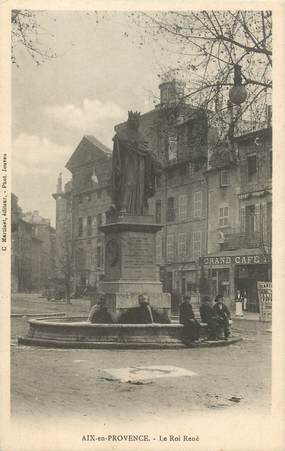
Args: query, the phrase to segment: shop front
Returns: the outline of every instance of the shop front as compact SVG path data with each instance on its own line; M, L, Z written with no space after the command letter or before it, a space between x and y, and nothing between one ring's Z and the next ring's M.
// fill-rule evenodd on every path
M234 251L227 251L218 254L205 256L201 258L200 262L207 271L211 294L213 298L218 294L222 294L228 306L234 311L235 305L235 299L237 290L241 291L242 295L246 297L247 301L246 308L248 312L259 312L259 306L257 288L257 281L272 281L271 270L271 255L264 255L260 249L241 249Z

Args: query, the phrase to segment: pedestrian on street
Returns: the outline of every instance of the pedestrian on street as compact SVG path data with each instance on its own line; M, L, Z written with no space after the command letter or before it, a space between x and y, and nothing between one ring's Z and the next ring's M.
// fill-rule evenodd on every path
M231 315L229 310L227 306L225 305L223 297L220 293L215 299L215 304L213 308L214 312L217 317L218 321L218 326L224 334L224 338L227 340L230 334L230 324L232 323L231 319Z
M236 312L235 310L235 315L238 316L243 316L243 297L241 292L238 288L236 292L235 304Z
M215 340L218 338L219 320L211 304L211 301L209 296L205 296L201 299L202 305L200 306L200 310L201 322L206 323L208 324L207 329L207 338L211 340Z
M246 291L244 291L243 296L243 311L247 311L247 295Z
M188 294L187 296L185 296L183 301L180 305L180 323L184 325L184 330L183 334L186 340L190 342L196 342L199 340L200 332L200 326L198 322L195 317L192 306L190 303L191 298Z

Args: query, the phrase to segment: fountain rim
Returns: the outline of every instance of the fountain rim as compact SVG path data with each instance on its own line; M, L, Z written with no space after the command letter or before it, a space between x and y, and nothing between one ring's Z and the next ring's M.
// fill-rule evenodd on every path
M184 326L179 323L92 323L86 319L84 320L79 320L84 317L69 317L57 318L51 317L51 321L46 317L41 318L35 318L29 319L28 323L37 325L39 324L43 325L56 326L61 326L68 327L66 326L77 327L82 326L94 328L96 327L116 329L117 328L164 328L181 328ZM70 321L73 319L74 321ZM78 320L75 319L78 318Z
M51 322L47 317L29 319L30 331L26 337L17 337L18 344L45 347L80 349L142 349L180 349L190 347L226 346L241 340L241 337L232 337L228 341L210 342L206 341L199 344L186 345L181 338L180 334L184 326L179 323L148 323L144 324L140 323L132 324L112 323L108 324L104 323L92 323L88 321L86 317L78 317L73 317L51 318ZM104 335L109 331L111 335ZM87 335L82 334L84 329ZM71 333L72 339L69 338Z

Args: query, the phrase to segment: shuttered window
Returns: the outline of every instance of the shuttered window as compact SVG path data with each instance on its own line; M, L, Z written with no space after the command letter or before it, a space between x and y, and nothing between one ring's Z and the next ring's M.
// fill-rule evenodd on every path
M167 220L168 222L172 222L175 221L175 214L174 203L174 199L175 198L171 197L167 199Z
M240 223L241 233L245 233L245 208L246 207L242 206L240 208Z
M178 236L178 256L182 258L186 257L186 233L179 233Z
M161 232L158 232L156 236L156 263L159 264L162 262L162 237Z
M202 191L198 191L194 193L194 216L195 218L203 216L202 215Z
M168 261L172 261L174 257L174 235L171 234L167 236L167 259Z
M219 226L225 226L229 225L229 207L228 205L224 205L219 208Z
M201 255L202 234L202 231L194 231L193 234L193 256L194 260L197 260Z
M255 212L254 221L255 219L254 227L254 231L256 232L260 232L261 226L260 228L261 223L260 206L260 204L255 204Z
M187 215L187 195L185 194L181 194L183 195L179 195L178 202L179 200L179 219L181 220L186 219Z

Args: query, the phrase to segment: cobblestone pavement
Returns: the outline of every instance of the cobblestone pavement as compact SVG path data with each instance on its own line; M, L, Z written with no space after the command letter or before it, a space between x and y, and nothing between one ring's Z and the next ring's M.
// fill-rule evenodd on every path
M28 329L28 319L24 317L12 318L11 363L11 399L13 415L38 418L52 417L56 413L63 416L77 417L107 420L114 417L132 422L147 415L149 419L154 418L161 412L167 412L174 417L192 412L238 410L245 412L253 412L270 409L271 362L271 335L263 324L247 320L238 324L238 332L243 335L243 341L237 344L222 348L167 350L115 350L66 350L28 347L17 345L16 335L25 335ZM194 376L149 378L141 381L120 382L111 378L105 370L150 365L179 367L197 374ZM74 301L72 306L66 306L63 302L49 303L42 299L37 302L36 297L30 300L24 295L22 304L18 297L13 304L12 310L28 314L31 310L35 313L66 311L68 315L88 313L89 301Z

